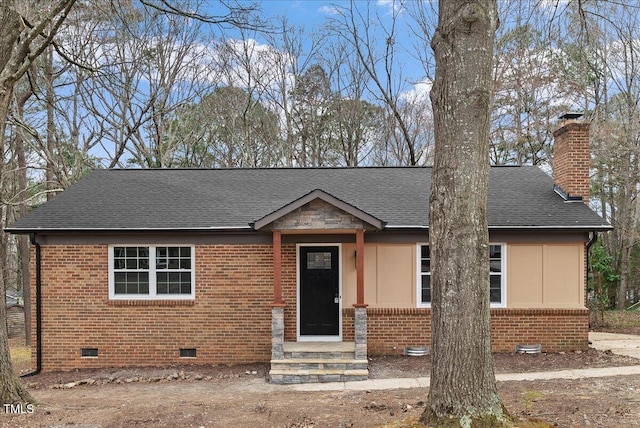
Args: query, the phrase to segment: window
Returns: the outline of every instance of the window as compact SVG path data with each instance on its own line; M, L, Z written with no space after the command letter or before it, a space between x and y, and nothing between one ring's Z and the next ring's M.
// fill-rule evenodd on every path
M505 292L505 284L506 280L505 273L505 264L504 244L490 244L489 249L490 275L490 302L492 307L502 307L506 305ZM418 269L417 299L419 307L430 307L431 301L431 280L430 263L431 265L430 253L428 244L418 244Z
M419 302L426 304L426 303L430 304L431 300L431 290L430 267L430 253L428 245L422 245L418 248L420 248L420 286L420 297Z
M322 270L331 269L332 264L331 259L331 252L308 252L307 255L307 269L324 269Z
M114 299L193 299L195 295L194 290L194 246L109 246L109 298Z
M504 293L502 292L503 277L503 268L502 245L490 245L490 304L502 305L503 301L502 297Z

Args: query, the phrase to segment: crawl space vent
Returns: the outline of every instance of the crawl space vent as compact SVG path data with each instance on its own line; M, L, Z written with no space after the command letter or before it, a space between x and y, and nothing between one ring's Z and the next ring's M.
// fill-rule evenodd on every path
M530 345L524 344L517 344L515 347L515 351L516 353L527 354L537 354L541 353L541 345L539 344Z
M81 357L98 357L98 348L81 348Z
M428 346L405 346L404 351L404 355L411 356L424 356L428 355L429 351L429 350Z
M196 349L194 348L181 348L180 350L180 354L179 354L181 358L195 358L196 356Z

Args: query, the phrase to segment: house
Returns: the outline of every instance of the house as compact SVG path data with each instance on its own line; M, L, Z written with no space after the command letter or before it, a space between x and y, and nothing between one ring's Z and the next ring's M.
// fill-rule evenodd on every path
M96 170L7 229L15 234L29 234L33 243L32 294L40 300L33 315L34 367L47 371L94 367L271 361L273 383L359 379L367 377L367 356L401 353L408 347L430 344L430 256L428 244L428 205L431 171L429 167L372 167L366 168L251 169ZM535 166L491 167L488 209L491 272L490 285L493 350L512 353L516 344L539 344L548 352L587 349L589 312L586 308L586 257L597 233L611 227L589 207L589 124L569 119L555 133L555 180Z
M6 325L8 336L9 338L24 337L25 333L25 321L23 305L20 298L8 295L7 293L5 301L6 313Z

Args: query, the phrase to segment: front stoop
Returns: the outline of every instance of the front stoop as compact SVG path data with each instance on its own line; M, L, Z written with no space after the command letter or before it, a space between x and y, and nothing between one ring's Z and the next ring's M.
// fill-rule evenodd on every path
M320 383L324 382L355 381L368 379L368 361L355 359L355 343L351 342L286 342L284 346L284 359L271 359L271 368L269 375L271 383L280 384Z

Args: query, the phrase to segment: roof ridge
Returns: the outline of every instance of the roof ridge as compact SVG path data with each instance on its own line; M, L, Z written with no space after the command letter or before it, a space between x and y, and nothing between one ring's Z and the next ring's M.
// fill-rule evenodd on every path
M359 170L366 170L385 169L389 170L398 169L432 169L434 166L426 165L402 165L400 166L335 166L313 167L293 167L289 166L283 167L231 167L209 168L186 167L150 168L100 168L92 171L120 171L124 172L161 171L254 171L258 170L262 171L279 170ZM526 168L539 168L539 165L490 165L490 169Z
M338 170L375 169L431 169L431 166L410 166L405 165L401 166L337 166L315 167L293 167L289 166L283 167L231 167L209 168L186 167L172 168L110 168L96 169L93 171L237 171L266 170Z

